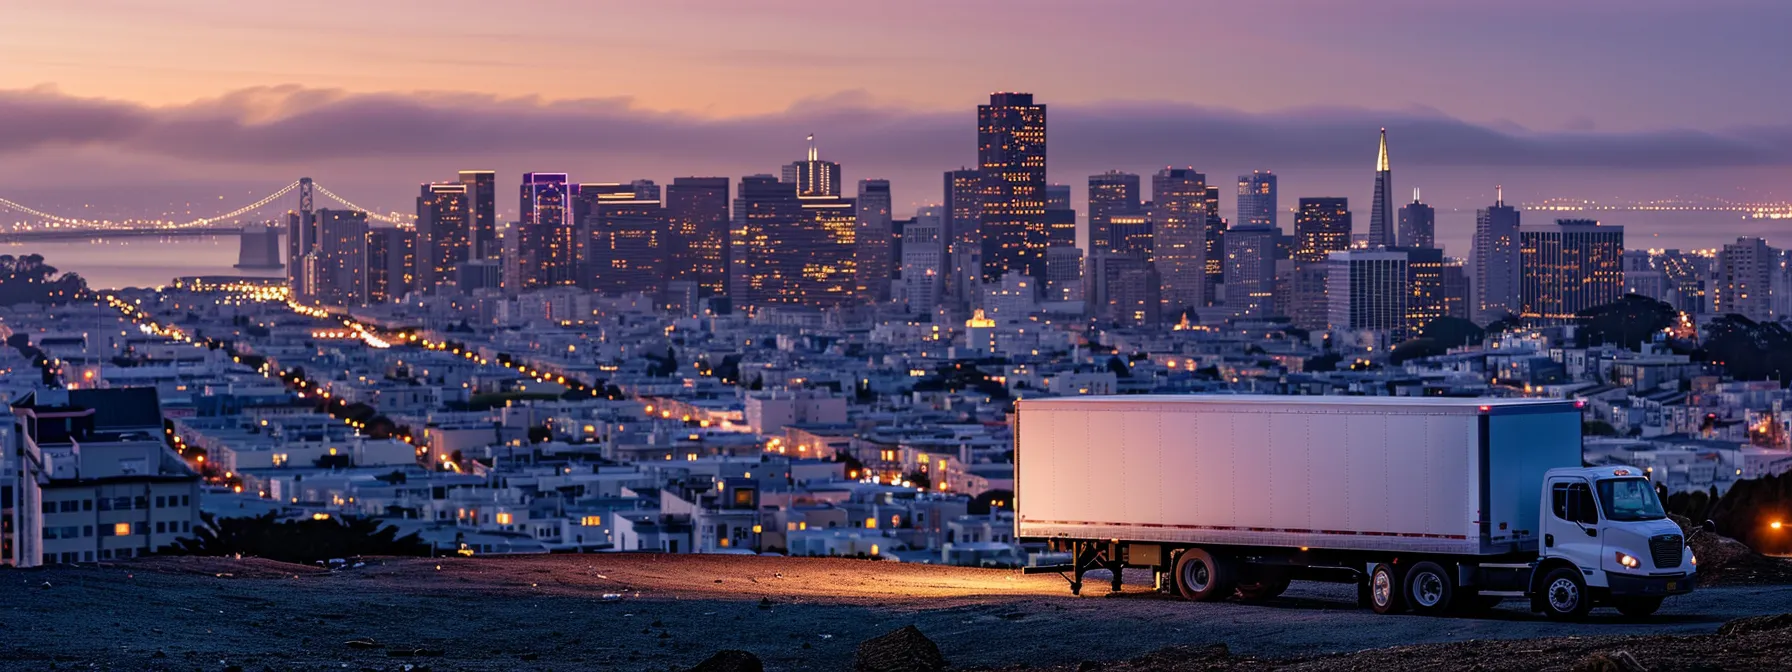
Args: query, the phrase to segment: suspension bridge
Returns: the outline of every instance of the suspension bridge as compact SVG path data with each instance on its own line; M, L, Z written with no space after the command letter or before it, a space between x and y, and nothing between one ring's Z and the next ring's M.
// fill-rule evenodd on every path
M277 189L260 198L240 207L214 215L187 220L163 219L130 219L116 220L70 217L44 211L0 196L0 242L64 240L84 240L125 237L158 237L232 235L240 234L246 218L259 213L264 215L247 221L268 221L273 219L264 209L277 208L276 201L298 191L298 207L285 209L279 212L311 210L314 192L349 209L365 212L370 220L399 225L413 225L416 216L397 212L382 213L361 207L308 178L302 178Z

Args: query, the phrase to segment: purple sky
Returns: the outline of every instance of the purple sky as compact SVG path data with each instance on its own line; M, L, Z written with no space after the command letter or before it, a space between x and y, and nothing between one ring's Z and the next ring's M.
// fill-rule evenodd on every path
M567 171L582 182L768 172L802 155L804 133L817 134L824 157L843 162L847 178L889 177L905 207L938 200L939 171L974 162L974 106L993 90L1031 91L1051 107L1050 160L1052 181L1079 184L1108 167L1147 173L1166 164L1192 165L1224 184L1239 172L1268 167L1281 174L1285 205L1302 195L1348 195L1366 211L1377 126L1389 127L1398 192L1419 186L1442 208L1481 206L1499 181L1512 199L1661 197L1792 198L1792 89L1783 85L1792 62L1792 4L1777 0L1506 0L1499 2L1284 0L1220 3L1181 0L1011 0L814 3L665 0L644 3L585 0L265 3L257 2L88 0L7 8L0 38L0 196L50 205L99 203L149 190L162 198L130 207L232 204L306 174L367 206L405 209L418 182L450 178L456 169L538 170Z

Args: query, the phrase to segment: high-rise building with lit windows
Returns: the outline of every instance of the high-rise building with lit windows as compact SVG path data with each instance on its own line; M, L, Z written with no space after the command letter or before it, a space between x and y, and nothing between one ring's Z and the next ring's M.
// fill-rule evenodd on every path
M1335 330L1373 331L1387 333L1391 342L1403 339L1408 327L1411 292L1408 255L1403 250L1381 249L1354 249L1329 253L1326 275L1327 328Z
M1112 230L1112 217L1119 215L1139 215L1141 208L1140 175L1116 171L1109 171L1088 177L1087 205L1090 237L1088 248L1092 251L1116 249L1120 247Z
M939 303L945 269L946 238L944 234L946 215L943 206L924 206L917 211L914 221L905 227L901 255L900 281L903 287L902 297L912 314L930 314Z
M470 170L458 172L459 183L465 185L468 216L470 258L497 258L500 253L497 231L496 206L496 171L482 170Z
M515 238L513 258L507 259L507 291L515 292L575 283L578 240L571 210L573 193L565 173L524 173L520 190L519 219L513 231Z
M673 243L669 281L674 282L686 281L695 283L703 297L726 295L729 216L729 177L679 177L666 189L665 214L670 226Z
M1043 280L1046 230L1047 110L1045 105L1035 104L1031 93L993 93L988 104L978 106L978 153L982 184L981 236L982 240L981 276L985 282L994 282L1012 271Z
M1152 182L1153 224L1153 260L1163 284L1161 297L1164 302L1164 314L1172 318L1181 311L1208 306L1212 299L1207 276L1209 216L1205 175L1190 169L1166 168L1153 175Z
M635 198L632 190L631 198L600 200L589 204L590 210L581 223L581 286L603 295L614 296L637 293L659 298L665 290L668 271L668 257L671 250L670 232L661 203L656 199Z
M1277 226L1277 179L1274 173L1267 171L1253 171L1251 174L1239 175L1237 189L1236 226Z
M1107 216L1111 245L1110 251L1133 255L1146 260L1152 259L1154 252L1154 222L1148 211L1128 214L1113 213Z
M1369 247L1393 247L1397 245L1392 180L1388 152L1386 129L1381 129L1375 183L1368 237Z
M368 304L390 303L397 300L416 287L416 229L399 226L369 226L367 247Z
M855 249L854 253L855 291L861 300L872 303L881 303L890 300L892 260L895 256L891 193L889 180L884 179L863 179L858 182L855 219Z
M1272 226L1262 225L1242 225L1229 228L1224 239L1225 250L1224 266L1225 270L1224 303L1235 319L1260 319L1274 316L1274 294L1276 282L1276 245L1279 231Z
M1780 255L1761 238L1739 237L1735 243L1727 244L1718 251L1713 266L1713 279L1707 287L1714 314L1737 314L1758 322L1770 321L1775 315L1772 292L1774 276L1782 272L1779 268Z
M421 276L420 287L429 288L453 278L453 270L460 264L474 257L472 251L473 232L466 184L457 182L445 184L423 184L416 202L416 242L423 262L418 269Z
M1550 224L1524 225L1520 230L1522 316L1530 325L1554 325L1572 322L1579 311L1617 301L1623 294L1623 227L1601 225L1598 221L1563 219Z
M782 181L795 185L798 195L807 197L828 196L841 197L841 169L838 163L820 160L814 136L810 134L807 139L809 143L806 159L783 166Z
M1492 206L1478 211L1471 255L1474 276L1472 309L1474 322L1484 325L1511 315L1518 315L1521 309L1520 287L1521 267L1519 235L1521 218L1520 211L1503 203L1503 188L1496 187L1496 201Z
M1300 198L1294 224L1294 246L1290 254L1294 265L1290 272L1288 311L1296 327L1306 329L1324 329L1330 322L1330 306L1327 296L1327 272L1330 253L1349 249L1352 220L1347 198Z
M321 209L316 212L319 241L308 269L308 284L312 289L312 300L325 305L344 307L362 306L368 302L367 275L368 226L366 213L360 211Z
M955 308L965 307L978 292L975 286L980 282L981 274L982 244L981 225L983 209L983 179L980 170L961 168L945 172L942 207L945 217L943 235L946 242L945 259L946 266L941 302Z
M1399 209L1398 246L1410 248L1435 248L1435 209L1421 201L1419 190L1414 188L1413 201Z

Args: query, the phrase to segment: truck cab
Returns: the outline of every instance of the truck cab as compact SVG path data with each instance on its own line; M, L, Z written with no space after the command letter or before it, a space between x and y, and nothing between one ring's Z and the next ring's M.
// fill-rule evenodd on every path
M1608 604L1631 616L1653 614L1666 596L1690 592L1695 587L1697 562L1679 525L1668 519L1652 483L1641 470L1626 466L1554 468L1545 473L1540 512L1542 537L1537 564L1529 586L1533 607L1557 618L1576 618L1598 603Z

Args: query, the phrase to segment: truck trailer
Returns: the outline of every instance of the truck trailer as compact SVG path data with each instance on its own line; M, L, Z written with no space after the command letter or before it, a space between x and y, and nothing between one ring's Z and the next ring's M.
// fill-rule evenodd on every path
M1122 568L1153 569L1160 588L1192 600L1265 599L1279 595L1293 579L1356 582L1360 601L1380 613L1431 613L1488 608L1507 598L1523 598L1554 619L1574 619L1603 604L1635 617L1654 613L1665 597L1693 590L1697 563L1678 524L1668 519L1644 470L1621 466L1583 467L1579 402L1506 399L1212 395L1134 396L1031 399L1016 402L1016 537L1068 555L1069 562L1025 571L1063 573L1078 594L1087 570L1108 569L1117 592Z

